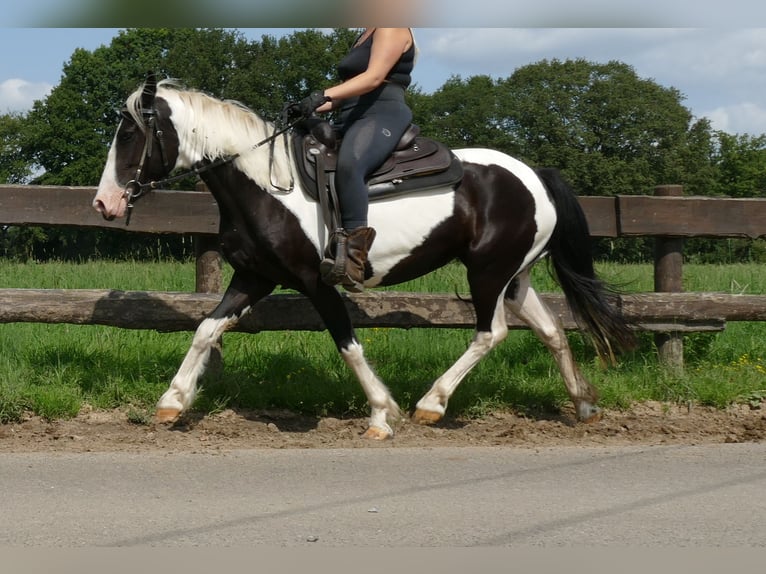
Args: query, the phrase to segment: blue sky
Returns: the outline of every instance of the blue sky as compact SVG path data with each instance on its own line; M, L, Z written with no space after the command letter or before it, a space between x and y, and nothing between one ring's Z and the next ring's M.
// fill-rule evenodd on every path
M413 80L425 91L430 92L440 87L452 74L466 77L481 74L507 78L518 67L545 59L583 58L596 62L620 61L631 65L640 77L651 79L664 86L677 88L685 97L684 103L696 116L710 118L714 128L733 133L766 134L766 27L747 27L737 24L724 27L642 27L610 28L606 27L450 28L425 27L414 29L421 52ZM89 50L109 44L120 28L52 28L10 27L0 29L0 52L6 56L0 61L0 113L26 110L59 82L64 65L77 47ZM258 39L264 34L278 35L291 32L294 28L238 28L247 38Z

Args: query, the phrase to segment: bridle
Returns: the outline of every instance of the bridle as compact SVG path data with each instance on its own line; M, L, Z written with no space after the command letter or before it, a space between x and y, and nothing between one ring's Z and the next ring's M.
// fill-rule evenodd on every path
M163 130L157 128L157 113L154 107L141 110L145 132L145 138L142 156L133 179L126 184L123 194L127 204L126 226L129 224L134 202L151 190L166 185L167 181L141 183L140 180L146 161L152 157L155 137L157 139L160 153L164 168L168 170L168 163ZM123 110L124 115L127 110Z
M192 175L197 175L214 168L232 162L243 154L237 153L219 158L211 162L199 162L192 168L175 176L156 181L152 181L141 183L140 179L146 162L152 156L155 138L157 139L160 153L165 171L169 169L163 130L159 129L157 125L157 112L153 105L149 109L141 108L141 114L145 131L145 140L142 155L134 176L126 185L122 196L126 201L127 212L126 219L126 226L129 224L135 201L153 190L162 188ZM276 138L290 130L304 119L299 117L284 127L275 131L269 136L249 148L247 152L255 150L265 144L275 142ZM127 107L121 113L127 114Z

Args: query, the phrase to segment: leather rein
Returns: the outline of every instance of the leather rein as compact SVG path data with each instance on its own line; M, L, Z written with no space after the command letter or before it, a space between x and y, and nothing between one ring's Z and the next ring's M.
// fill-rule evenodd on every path
M303 120L300 117L249 148L246 152L240 152L219 158L214 161L206 163L201 161L190 169L175 176L156 181L152 181L141 183L140 180L146 160L152 156L154 139L157 139L164 168L169 169L165 146L164 133L157 125L157 115L154 105L150 108L141 110L146 135L142 155L134 177L126 184L123 194L127 204L126 227L129 224L135 201L153 190L162 188L192 175L198 175L209 170L234 161L245 153L252 151L266 144L275 142L276 138L290 130ZM128 110L123 110L124 114Z

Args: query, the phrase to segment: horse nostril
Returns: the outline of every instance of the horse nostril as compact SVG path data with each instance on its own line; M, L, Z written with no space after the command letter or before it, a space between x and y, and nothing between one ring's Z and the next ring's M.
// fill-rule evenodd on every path
M96 200L93 204L94 208L100 213L105 220L110 221L115 219L115 214L107 214L106 207L102 200Z

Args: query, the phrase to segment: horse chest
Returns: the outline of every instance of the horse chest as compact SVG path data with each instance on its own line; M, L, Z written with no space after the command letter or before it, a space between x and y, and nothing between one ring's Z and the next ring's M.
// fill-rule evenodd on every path
M257 247L255 242L242 230L236 227L219 233L219 243L221 252L226 260L236 269L253 269L259 266L260 251Z

